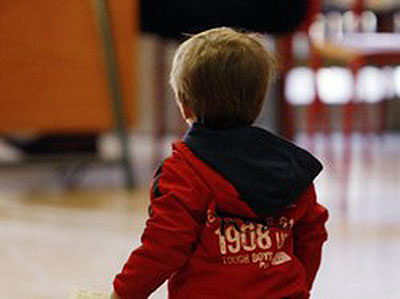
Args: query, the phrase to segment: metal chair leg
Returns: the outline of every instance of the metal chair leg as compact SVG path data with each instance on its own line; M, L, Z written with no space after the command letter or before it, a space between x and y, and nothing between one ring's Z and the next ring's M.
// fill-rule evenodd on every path
M123 99L120 79L118 75L118 68L111 27L110 22L109 12L107 4L107 0L94 0L95 11L97 16L100 34L102 42L104 61L107 73L107 77L109 84L111 96L111 101L115 127L116 133L120 141L122 152L121 163L125 172L126 186L128 189L132 189L134 176L130 158L128 138L127 125L125 112L123 106Z

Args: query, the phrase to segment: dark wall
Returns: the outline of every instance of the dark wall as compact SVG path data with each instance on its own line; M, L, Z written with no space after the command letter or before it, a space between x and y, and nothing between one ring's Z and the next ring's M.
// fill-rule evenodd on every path
M247 30L272 33L281 33L293 31L301 22L306 15L307 0L141 0L141 31L153 33L169 38L174 38L179 39L183 37L181 33L195 33L207 29L220 26L226 26L247 29Z

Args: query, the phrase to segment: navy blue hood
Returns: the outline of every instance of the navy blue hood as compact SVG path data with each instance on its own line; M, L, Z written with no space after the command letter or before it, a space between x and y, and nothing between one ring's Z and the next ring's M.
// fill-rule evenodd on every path
M274 214L293 203L311 184L322 169L321 163L309 153L301 148L258 127L246 126L227 129L210 129L196 123L187 132L183 141L191 150L194 154L226 178L238 191L242 200L246 202L255 213L259 215Z

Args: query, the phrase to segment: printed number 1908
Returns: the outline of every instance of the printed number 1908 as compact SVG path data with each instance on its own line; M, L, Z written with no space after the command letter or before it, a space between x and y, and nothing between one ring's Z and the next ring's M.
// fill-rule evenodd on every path
M242 249L249 252L254 251L257 247L264 250L271 248L272 242L268 229L267 229L261 224L253 225L255 224L243 224L240 229L240 233L234 226L229 226L221 235L221 231L222 230L218 229L214 232L219 236L220 251L223 256L229 252L233 254L238 252Z

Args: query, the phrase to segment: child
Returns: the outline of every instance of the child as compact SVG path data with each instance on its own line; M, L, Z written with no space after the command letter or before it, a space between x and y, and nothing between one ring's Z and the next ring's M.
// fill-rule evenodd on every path
M258 38L254 35L238 32L229 28L216 28L193 36L180 46L174 57L170 81L183 116L191 127L182 141L173 144L172 156L166 159L156 173L151 188L151 204L145 230L142 236L142 245L131 254L122 271L114 280L114 298L146 298L167 279L170 299L269 298L309 298L309 293L320 263L322 245L327 238L327 233L324 227L327 217L327 210L317 203L313 181L322 169L321 165L311 154L284 140L262 129L251 126L260 112L269 84L274 74L274 60Z

